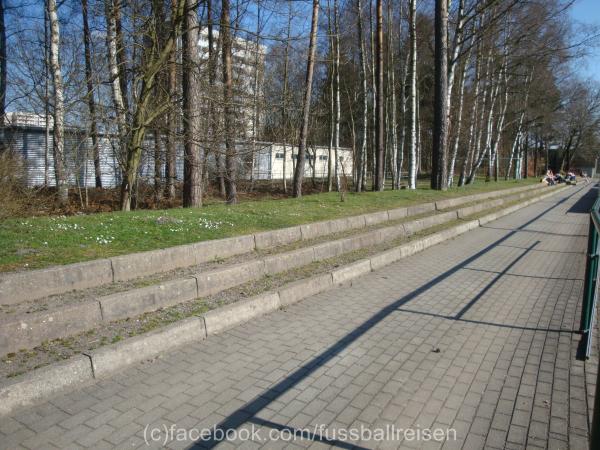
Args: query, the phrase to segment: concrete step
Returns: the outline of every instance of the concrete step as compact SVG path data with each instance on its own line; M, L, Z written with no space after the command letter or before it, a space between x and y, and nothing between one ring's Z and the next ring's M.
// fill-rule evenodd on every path
M398 219L455 207L474 202L497 198L513 194L541 189L541 185L531 185L442 200L435 203L429 203L326 221L306 224L292 227L230 238L208 241L90 261L38 270L0 274L0 305L10 305L76 290L108 285L154 275L207 263L219 259L235 257L261 250L328 235L334 233L363 228L376 224Z
M458 219L466 219L472 215L485 210L498 207L540 193L529 190L490 201L471 202L470 206L444 211L410 220L406 218L372 225L366 232L363 228L350 230L353 234L324 242L302 241L303 247L267 255L259 255L239 264L233 261L220 267L198 272L190 276L166 280L158 283L101 296L91 296L82 291L80 296L63 305L46 304L47 310L29 313L6 314L0 321L0 355L24 348L31 348L47 340L70 336L116 320L135 317L148 312L209 296L244 283L337 257L348 253L367 248L373 248L383 243L406 237ZM344 275L341 271L333 282L342 282ZM339 236L338 232L329 236Z

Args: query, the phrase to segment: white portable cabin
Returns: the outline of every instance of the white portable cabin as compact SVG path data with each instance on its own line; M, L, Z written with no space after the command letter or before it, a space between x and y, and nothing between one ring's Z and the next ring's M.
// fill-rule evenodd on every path
M277 143L268 143L262 142L257 144L254 158L253 179L258 180L282 180L284 176L288 179L293 178L298 152L298 147L294 145ZM328 173L329 155L329 148L324 146L307 146L304 177L326 178ZM338 170L341 177L351 178L353 169L352 150L340 147L338 151ZM335 148L331 149L332 158L335 158ZM284 160L285 162L285 175L284 172ZM333 165L332 171L336 169Z

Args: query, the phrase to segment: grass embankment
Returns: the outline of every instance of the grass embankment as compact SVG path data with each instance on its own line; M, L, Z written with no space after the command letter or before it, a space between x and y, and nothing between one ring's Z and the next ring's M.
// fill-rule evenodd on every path
M201 241L221 238L376 211L482 192L509 188L533 183L537 180L530 179L519 181L502 181L495 183L478 183L462 188L454 188L445 192L429 190L425 184L415 191L408 190L359 193L346 193L344 202L340 201L340 193L322 193L295 199L249 201L237 205L211 204L199 209L144 210L129 212L102 213L86 215L9 219L0 223L0 272L40 268L101 258Z

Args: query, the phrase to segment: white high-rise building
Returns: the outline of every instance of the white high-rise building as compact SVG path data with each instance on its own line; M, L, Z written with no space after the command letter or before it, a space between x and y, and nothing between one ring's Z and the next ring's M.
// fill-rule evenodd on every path
M236 139L249 140L258 139L258 130L262 123L263 112L261 112L264 95L263 89L265 57L267 47L254 41L235 36L232 40L232 54L234 97L237 126L235 132ZM213 43L216 54L216 82L219 87L222 82L222 64L221 43L218 30L213 30ZM208 30L202 29L198 43L202 60L207 63L209 52ZM213 94L213 98L219 99L223 97ZM220 107L218 100L216 106Z

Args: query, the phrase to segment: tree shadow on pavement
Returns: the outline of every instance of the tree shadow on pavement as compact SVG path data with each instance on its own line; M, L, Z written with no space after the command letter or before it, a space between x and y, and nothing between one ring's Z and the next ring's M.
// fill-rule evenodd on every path
M567 213L589 213L594 202L598 196L596 185L582 196L570 207Z
M464 268L529 226L549 212L566 202L582 190L585 186L571 193L541 212L518 228L514 229L476 253L437 276L433 279L383 308L356 328L341 338L334 344L302 365L293 372L238 409L215 426L214 430L220 430L219 436L228 430L237 429L245 423L256 420L255 415L271 403L283 395L286 391L295 386L325 364L330 361L391 314ZM214 448L222 441L214 434L193 444L190 448L195 449ZM478 296L457 315L460 320L468 308L481 296ZM327 442L337 447L338 443ZM314 436L316 441L320 436ZM591 196L588 201L592 201Z

